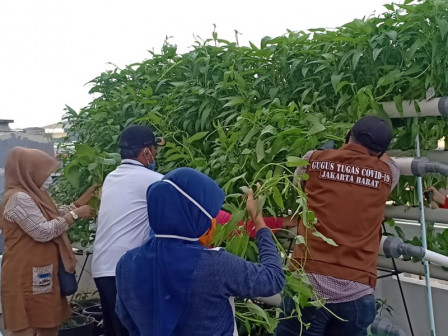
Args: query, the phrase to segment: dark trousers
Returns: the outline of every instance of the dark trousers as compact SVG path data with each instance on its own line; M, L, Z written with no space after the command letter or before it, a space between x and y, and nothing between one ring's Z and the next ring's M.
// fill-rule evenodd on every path
M303 323L309 323L310 327L306 329L295 316L288 319L281 320L276 330L275 336L295 336L299 335L306 336L363 336L367 335L367 328L374 320L376 313L376 305L374 295L367 295L353 301L341 303L326 304L327 309L323 308L307 307L301 310ZM285 297L284 302L284 310L289 316L295 307L293 300L289 297ZM332 315L333 313L341 319ZM302 334L299 333L302 328Z
M105 336L129 336L129 334L125 327L122 324L118 316L116 315L115 310L116 296L117 292L116 288L115 277L100 277L98 278L94 278L95 283L99 292L103 315L103 319L104 333Z

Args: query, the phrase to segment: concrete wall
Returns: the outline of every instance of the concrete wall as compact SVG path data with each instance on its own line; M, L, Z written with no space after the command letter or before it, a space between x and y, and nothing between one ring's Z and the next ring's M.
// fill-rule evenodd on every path
M415 275L407 273L400 274L400 278L414 333L415 336L426 335L430 335L429 311L427 300L427 290L425 284L424 273L422 263L415 263L409 261L405 263L410 265L421 275ZM403 302L399 288L397 278L395 276L383 278L378 280L375 294L376 298L386 299L388 304L395 310L391 318L386 312L382 314L389 318L392 323L402 328L406 333L406 335L411 335L409 324L406 315ZM448 320L445 315L448 310L448 281L445 281L432 278L431 282L434 316L437 335L448 335ZM402 228L407 238L410 239L414 236L421 236L420 223L413 221L396 220L396 224ZM432 275L443 278L448 278L448 273L439 266L431 264ZM447 224L435 224L435 231L441 233L444 229L448 228ZM388 228L388 232L394 232L392 228ZM384 272L379 272L378 275L384 275Z
M412 278L400 274L400 278L411 321L412 326L415 336L430 335L429 311L427 303L427 293L424 279ZM391 306L394 310L392 317L383 311L383 315L389 318L393 324L402 328L406 333L406 335L411 335L409 324L407 320L403 302L396 277L382 278L378 280L375 297L387 300L387 304ZM433 280L432 289L434 316L437 335L448 335L448 320L445 315L448 310L448 286Z

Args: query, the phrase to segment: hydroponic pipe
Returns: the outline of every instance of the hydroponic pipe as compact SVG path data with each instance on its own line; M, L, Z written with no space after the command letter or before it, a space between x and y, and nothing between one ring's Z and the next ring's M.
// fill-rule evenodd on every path
M429 150L425 151L425 156L429 158L430 161L434 161L439 162L444 164L448 164L448 150ZM391 157L395 157L399 158L406 157L414 157L414 150L402 150L392 149L385 152Z
M393 218L400 219L412 220L414 221L419 219L419 209L415 207L410 207L403 205L393 205L387 204L385 208L385 217L389 219ZM425 211L425 218L429 221L448 224L448 209L441 209L443 208L435 209L431 209L427 208Z
M269 297L257 297L253 299L267 304L274 307L280 307L282 302L282 299L279 293Z
M438 98L433 98L429 100L417 101L411 100L403 101L402 104L403 113L399 112L394 101L390 102L385 102L381 103L382 106L386 114L391 118L421 117L422 116L439 116L448 117L448 97L440 97ZM420 112L417 111L416 104L418 105Z
M399 258L395 259L393 264L392 259L385 257L381 252L378 258L378 268L382 269L393 270L395 269L395 265L399 272L406 273L415 274L420 276L424 275L424 268L422 263L416 263L403 260ZM430 273L432 278L442 280L448 281L448 272L444 271L441 266L431 262L430 267Z
M428 173L439 173L445 176L448 176L448 165L438 162L434 161L430 161L427 157L415 157L417 158L409 157L393 157L394 162L396 163L400 170L400 175L407 176L424 176Z
M423 248L424 247L417 246L410 244L405 243L398 237L393 237L383 236L381 240L380 246L380 250L383 251L385 256L389 258L396 258L402 255L412 256L432 262L442 266L448 267L448 257L443 255Z

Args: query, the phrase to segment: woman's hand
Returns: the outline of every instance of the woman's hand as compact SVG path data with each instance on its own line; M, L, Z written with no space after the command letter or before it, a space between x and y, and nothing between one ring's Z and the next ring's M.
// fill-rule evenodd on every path
M102 185L96 184L88 188L86 192L77 199L73 204L78 208L88 204L92 198L95 194L96 190Z
M78 216L80 218L91 218L94 216L95 212L93 208L88 205L83 205L83 206L76 208L78 209L73 210Z
M257 215L258 209L258 200L253 198L253 191L250 187L247 193L247 196L246 207L249 214L250 218L254 223L255 228L256 232L262 228L266 227L262 214L261 210ZM260 184L257 184L258 189L259 188Z

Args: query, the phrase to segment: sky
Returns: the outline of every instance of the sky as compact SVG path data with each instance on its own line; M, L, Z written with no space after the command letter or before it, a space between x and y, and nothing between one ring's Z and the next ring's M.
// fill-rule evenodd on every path
M157 1L141 0L15 0L0 2L0 119L12 119L16 121L10 127L17 128L43 126L58 122L64 113L63 109L67 104L78 111L94 98L88 94L89 86L85 84L102 72L114 68L110 63L120 67L149 58L148 50L159 51L166 37L182 52L188 51L197 36L205 39L211 37L215 23L219 38L235 41L235 30L240 31L239 42L245 45L250 41L257 45L264 36L278 36L286 33L288 29L296 31L319 27L332 28L359 18L382 14L385 10L383 6L388 0L243 0L208 1L202 0L161 0Z

